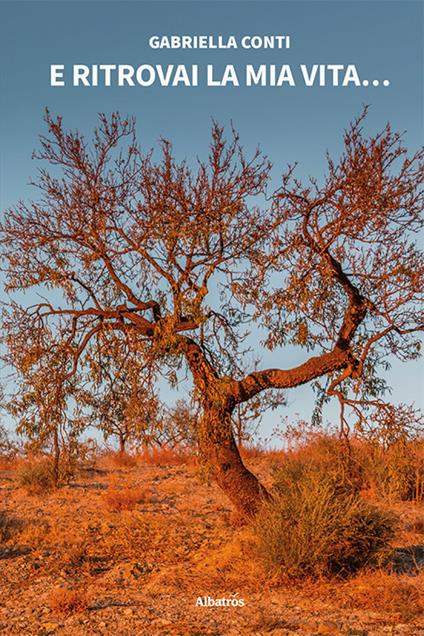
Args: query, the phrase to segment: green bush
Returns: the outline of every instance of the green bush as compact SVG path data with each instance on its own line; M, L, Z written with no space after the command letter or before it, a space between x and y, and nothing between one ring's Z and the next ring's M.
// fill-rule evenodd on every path
M268 569L282 575L294 578L306 576L316 577L333 575L346 576L362 568L381 564L390 554L389 544L394 535L395 518L369 505L360 498L357 490L332 473L315 464L303 464L297 459L285 461L277 471L274 498L262 507L254 523L258 554Z

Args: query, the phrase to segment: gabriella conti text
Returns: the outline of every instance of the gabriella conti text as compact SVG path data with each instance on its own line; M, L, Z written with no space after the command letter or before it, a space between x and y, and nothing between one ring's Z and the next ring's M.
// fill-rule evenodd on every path
M251 49L290 49L290 35L244 35L239 37L232 35L227 36L219 35L154 35L149 38L149 46L154 49L234 49L238 48Z

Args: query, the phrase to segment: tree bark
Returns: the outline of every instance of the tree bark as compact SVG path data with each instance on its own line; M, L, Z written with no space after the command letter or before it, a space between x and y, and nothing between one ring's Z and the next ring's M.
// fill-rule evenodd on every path
M202 460L206 463L210 473L241 515L252 518L257 512L263 501L269 499L269 494L253 473L249 471L242 461L233 433L230 413L223 413L218 410L208 409L204 414L199 425L198 436L199 449Z
M203 415L199 423L197 435L200 457L217 483L240 513L244 516L251 517L255 515L264 499L269 499L269 494L259 481L244 465L234 438L231 415L236 405L228 385L220 379L216 371L208 361L200 346L192 338L181 336L179 342L193 376L194 382L203 411Z
M53 477L55 486L57 487L59 483L60 455L60 449L59 436L58 427L56 426L53 431L53 440L54 454L53 473Z
M122 454L126 453L125 452L125 444L126 440L124 434L121 432L119 432L119 452Z

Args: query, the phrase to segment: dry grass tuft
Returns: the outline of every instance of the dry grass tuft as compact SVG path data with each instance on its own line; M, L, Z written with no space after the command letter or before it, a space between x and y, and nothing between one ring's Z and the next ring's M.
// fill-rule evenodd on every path
M183 465L193 463L194 459L193 451L186 447L182 446L172 448L164 446L159 447L157 446L152 446L142 450L137 456L140 462L158 466L173 465Z
M358 609L377 611L389 611L404 621L408 621L421 614L424 610L424 574L414 577L391 574L381 572L368 573L351 579L339 592L342 597L343 604Z
M132 455L126 452L118 452L110 454L110 457L113 465L120 468L130 468L135 467L137 463L136 458Z
M131 469L137 465L137 461L135 456L129 453L125 452L115 451L108 449L100 452L94 460L93 458L93 462L102 467L107 469L126 468Z
M16 472L16 479L18 486L25 488L27 494L34 495L40 495L48 493L55 488L55 481L54 476L53 463L50 458L36 459L31 459L25 461L21 461L18 465Z
M125 488L121 489L115 488L109 488L103 496L103 500L109 510L116 512L124 510L132 510L139 504L147 502L151 496L151 491L141 488Z
M58 614L68 615L86 610L90 603L88 595L85 590L75 589L69 589L61 587L60 588L56 588L51 591L48 598L48 604L51 610Z

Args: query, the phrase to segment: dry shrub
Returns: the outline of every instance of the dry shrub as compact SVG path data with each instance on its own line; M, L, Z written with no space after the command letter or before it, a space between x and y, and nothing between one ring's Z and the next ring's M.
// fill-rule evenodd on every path
M193 451L187 447L183 446L172 447L162 446L157 446L155 445L144 449L138 453L138 459L143 463L155 465L181 465L191 463L193 460Z
M114 466L121 468L130 468L135 467L137 463L136 458L132 455L126 452L119 451L115 453L111 453L110 458Z
M409 620L421 614L424 610L424 574L415 577L403 576L381 572L375 572L355 577L339 591L343 605L356 608L377 611L385 610L397 615L402 620Z
M293 578L329 576L333 575L346 576L362 568L381 564L390 554L389 546L395 530L395 519L392 515L374 508L361 499L357 491L344 480L344 475L330 473L319 465L303 464L297 460L287 460L276 472L275 497L264 505L257 516L254 526L257 539L257 553L269 571Z
M85 590L75 589L69 589L60 587L52 590L49 595L48 602L50 609L58 614L68 615L73 613L85 611L89 605L89 598L87 593Z
M139 504L144 503L149 500L151 493L150 491L142 488L125 488L121 489L115 488L109 488L103 496L103 500L108 508L112 511L118 512L124 510L132 510Z
M296 463L301 467L305 465L315 467L320 471L327 473L332 480L342 482L358 492L363 487L365 478L363 465L356 452L357 440L353 439L349 444L335 434L314 433L306 435L301 442L288 451L283 461L289 461L293 467Z
M421 518L416 518L408 522L406 522L405 526L405 530L412 533L417 534L423 534L424 536L424 517L419 517Z
M252 558L252 554L255 548L255 539L251 526L245 526L229 533L226 542L221 542L215 546L208 545L205 549L199 549L193 559L190 575L191 583L196 590L200 590L199 596L202 590L205 594L224 589L231 589L256 590L270 582L268 574L265 574L261 563L256 559Z
M22 522L19 520L9 516L6 512L0 510L0 543L6 542L11 539L14 534L20 530L22 526Z
M16 473L16 479L18 486L25 488L28 494L35 495L45 494L55 488L54 465L50 458L38 459L33 458L29 460L23 461L19 464Z
M329 432L304 431L292 426L289 436L290 449L285 456L303 463L318 465L333 475L343 474L343 479L356 489L362 490L371 498L388 498L392 500L411 500L418 501L424 499L424 440L408 438L405 433L385 444L377 437L371 440L353 436L348 444L336 434Z
M380 444L363 441L362 448L357 450L361 452L364 471L370 490L380 497L408 501L420 501L424 499L424 442L417 440L408 440L401 438L384 447Z

